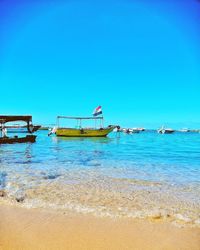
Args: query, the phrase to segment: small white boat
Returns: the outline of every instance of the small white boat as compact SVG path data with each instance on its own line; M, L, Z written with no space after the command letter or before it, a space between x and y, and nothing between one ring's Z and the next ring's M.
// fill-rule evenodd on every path
M190 132L190 130L186 128L182 128L184 129L179 130L179 132Z
M161 127L161 128L157 130L158 133L165 134L170 134L175 132L176 131L170 128L164 128L164 126Z
M141 127L142 128L137 128L137 130L141 131L145 131L145 128Z
M132 132L130 133L139 133L141 131L137 128L133 128L129 130Z
M122 132L123 132L127 134L137 133L141 132L137 129L133 128L123 128L119 131Z

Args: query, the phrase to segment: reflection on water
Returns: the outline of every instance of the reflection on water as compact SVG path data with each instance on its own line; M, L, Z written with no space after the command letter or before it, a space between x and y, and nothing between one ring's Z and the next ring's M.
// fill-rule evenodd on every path
M54 142L59 144L60 143L64 142L75 143L73 142L78 143L94 143L107 144L111 142L115 138L103 137L102 138L100 137L82 138L78 137L52 137L52 139Z
M200 209L200 135L192 133L176 133L172 135L160 135L156 133L143 133L116 137L114 133L108 138L76 138L48 137L46 131L39 131L36 144L30 144L0 145L0 189L4 189L8 194L7 199L13 201L16 197L25 196L23 205L30 206L53 206L57 209L70 209L107 215L139 217L152 215L168 217L180 220L198 224Z

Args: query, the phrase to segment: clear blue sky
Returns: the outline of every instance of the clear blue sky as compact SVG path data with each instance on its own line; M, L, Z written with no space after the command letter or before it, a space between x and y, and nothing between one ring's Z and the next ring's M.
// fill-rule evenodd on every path
M32 114L35 122L47 124L55 121L56 115L90 115L96 106L102 105L107 122L131 126L156 126L164 124L174 124L182 126L200 126L200 3L196 0L131 0L96 1L56 0L0 0L0 9L0 114Z

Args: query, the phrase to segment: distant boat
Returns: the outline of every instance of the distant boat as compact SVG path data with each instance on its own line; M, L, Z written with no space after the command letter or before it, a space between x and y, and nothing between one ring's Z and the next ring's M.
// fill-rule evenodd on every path
M165 134L170 134L175 132L176 131L170 128L164 128L164 126L161 127L161 128L157 130L158 133Z
M184 128L180 130L178 131L180 132L190 132L190 129Z
M27 127L25 126L15 125L13 126L5 126L7 130L8 133L27 133ZM42 127L39 125L32 125L31 127L32 133L33 133L40 129Z
M127 128L128 129L123 129L123 133L124 131L127 135L128 134L132 133L131 129Z
M146 131L145 130L144 128L139 128L135 127L137 128L132 128L124 129L125 131L123 132L126 132L127 129L129 133L138 133L142 131Z
M132 134L136 134L141 133L139 132L141 131L136 128L131 128L130 131Z
M137 130L141 131L145 131L145 128L137 128Z
M56 128L54 128L54 130L52 133L54 132L55 132L56 136L61 137L59 136L68 137L105 137L114 130L117 126L111 125L110 125L107 127L103 127L103 117L72 117L62 116L58 116L57 119L58 123L57 121L58 127ZM77 121L77 128L59 127L59 119L73 119ZM95 126L90 128L86 127L82 127L82 121L84 121L85 120L94 120L95 122ZM100 121L100 126L98 129L96 126L96 122L97 120ZM51 132L50 131L49 136L51 133Z
M127 134L138 133L141 131L136 128L123 128L117 131L122 132L123 132Z
M139 133L141 131L137 128L133 128L129 130L132 132L130 133Z

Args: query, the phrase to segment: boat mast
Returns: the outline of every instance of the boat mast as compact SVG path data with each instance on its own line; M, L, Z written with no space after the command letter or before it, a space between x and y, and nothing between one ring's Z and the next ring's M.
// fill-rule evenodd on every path
M57 115L57 127L59 127L59 117Z
M102 127L104 127L104 117L102 115Z

